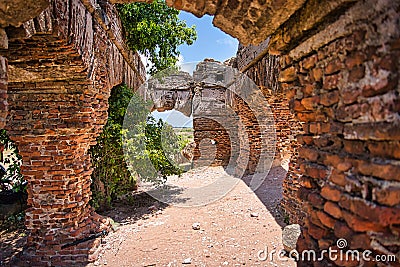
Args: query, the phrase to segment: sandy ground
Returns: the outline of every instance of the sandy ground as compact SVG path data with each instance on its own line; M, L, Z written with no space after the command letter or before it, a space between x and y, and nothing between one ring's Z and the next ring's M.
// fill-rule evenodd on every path
M181 207L181 202L174 200L181 200L180 196L191 197L191 188L202 188L222 177L232 185L223 169L218 167L196 169L186 173L181 177L168 177L168 186L184 188L184 191L176 191L172 202L168 205L158 201L141 191L135 193L129 198L129 202L116 203L113 209L102 214L113 218L118 226L116 231L103 238L98 260L88 266L210 266L295 266L294 262L286 258L280 259L274 251L279 251L282 247L281 233L284 220L279 211L279 203L282 196L282 182L286 173L285 166L279 166L271 169L261 186L253 193L246 184L250 184L249 176L236 181L229 192L221 191L217 188L211 188L218 194L225 193L214 198L212 203L196 207ZM26 230L11 223L12 227L8 230L0 231L0 266L9 266L10 259L21 251L26 241ZM212 191L206 190L205 197L213 196ZM193 229L193 224L200 227Z
M282 181L286 173L284 168L279 166L272 168L262 185L255 192L251 191L244 181L239 180L230 192L223 197L207 205L196 207L182 207L160 203L144 193L139 192L133 196L132 205L117 205L113 210L103 214L111 217L119 226L116 231L111 233L103 239L98 260L88 266L210 266L295 266L294 261L280 257L272 250L279 251L282 247L281 233L284 223L279 211L278 205L282 195ZM210 181L214 181L216 176L225 174L222 168L211 167L200 169L187 173L179 180L175 177L170 182L186 186L192 185L201 186ZM201 226L196 230L195 226Z

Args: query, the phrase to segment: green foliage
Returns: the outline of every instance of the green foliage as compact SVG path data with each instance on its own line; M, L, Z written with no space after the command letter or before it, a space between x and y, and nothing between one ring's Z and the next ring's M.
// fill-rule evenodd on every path
M0 231L3 233L1 234L13 232L17 230L18 230L19 234L19 237L23 237L26 236L26 232L24 231L25 225L24 226L25 218L25 211L21 211L21 212L9 216L4 219L6 220L0 220Z
M94 208L106 209L110 207L112 202L116 197L125 193L136 189L136 179L132 177L127 168L124 158L121 135L122 129L122 125L125 112L133 93L130 89L125 86L114 87L109 98L109 117L101 135L97 138L97 145L91 147L90 152L94 169L92 176L92 204Z
M124 142L124 150L129 168L132 173L136 173L143 181L149 181L156 184L163 183L168 175L180 174L183 172L176 163L180 153L180 148L179 139L170 125L165 123L161 120L157 121L151 116L137 116L138 112L136 110L139 105L135 104L135 101L143 101L134 97L134 102L131 102L129 111L126 116L125 131L123 136Z
M113 87L109 101L109 117L102 134L97 138L97 145L90 149L94 171L92 175L92 206L98 209L106 209L110 207L113 200L120 196L136 189L136 184L138 175L142 179L154 182L169 175L182 173L180 169L171 163L179 151L179 138L175 135L171 126L161 121L156 122L154 118L149 115L149 104L144 101L128 87L124 86ZM126 123L131 126L126 129L124 123L128 119L132 124Z
M150 159L152 164L158 172L158 176L161 176L165 179L167 175L181 174L182 170L173 163L177 162L177 158L180 152L180 141L179 137L175 134L171 125L164 123L161 119L157 122L153 117L149 117L147 122L146 131L146 147L147 155Z
M179 141L179 146L181 152L186 146L188 144L192 141L191 140L187 135L180 134L178 135Z
M150 75L156 72L176 65L179 55L178 46L185 43L190 45L196 40L197 36L194 26L188 28L186 23L178 19L179 11L173 8L167 6L164 0L154 0L151 4L143 3L139 3L121 4L117 6L126 34L128 46L134 51L138 51L147 57L154 64L150 71Z
M26 190L26 184L24 181L23 177L20 172L20 168L22 159L18 152L18 149L14 143L12 142L7 134L6 130L2 129L0 131L0 142L4 147L4 149L11 150L12 152L9 157L4 158L4 163L9 164L5 175L0 178L0 191L5 190L11 189L15 192L23 191L24 193Z

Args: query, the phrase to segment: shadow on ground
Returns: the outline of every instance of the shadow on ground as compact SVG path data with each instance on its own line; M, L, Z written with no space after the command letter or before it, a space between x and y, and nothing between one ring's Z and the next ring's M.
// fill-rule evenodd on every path
M137 191L132 193L127 197L122 200L117 201L113 202L113 208L106 211L99 212L99 214L112 218L116 223L123 225L133 223L138 220L143 218L147 218L153 214L161 210L165 209L168 205L164 203L160 202L145 192L141 191Z
M169 205L157 201L147 193L138 191L139 192L134 192L126 199L113 202L113 208L106 211L98 212L99 214L110 217L117 223L122 225L134 223L136 221L150 216L163 209ZM8 220L0 221L0 266L16 266L19 261L22 252L26 244L28 233L24 226L24 219L17 222Z
M285 216L281 208L280 203L283 197L283 180L285 179L287 171L281 166L277 166L271 168L268 174L265 174L265 178L263 182L258 189L254 192L255 194L274 217L276 221L282 228L287 225L285 222L286 221ZM245 176L242 180L249 186L252 175L248 175L250 176Z
M16 222L14 221L9 221L5 220L0 222L0 266L14 266L14 261L18 258L20 254L23 250L26 243L27 237L27 232L24 226L24 220Z

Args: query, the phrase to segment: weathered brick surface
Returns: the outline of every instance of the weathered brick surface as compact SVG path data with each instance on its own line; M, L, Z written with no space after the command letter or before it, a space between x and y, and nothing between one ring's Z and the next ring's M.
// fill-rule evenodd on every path
M292 149L297 161L292 160L290 174L296 174L292 181L300 179L301 186L297 191L307 214L298 247L300 251L307 249L319 250L332 246L338 238L346 238L351 248L371 250L375 253L396 253L399 260L399 165L398 142L400 138L398 73L400 42L398 1L379 0L351 1L247 1L170 1L169 4L197 15L215 14L214 24L246 43L259 43L271 34L270 51L283 54L280 58L281 71L278 80L303 131L297 137L299 150ZM87 190L90 167L86 166L86 142L92 142L103 124L108 88L121 79L134 81L135 74L119 76L108 69L122 57L132 69L134 65L119 38L121 31L115 29L109 30L90 0L82 1L89 12L79 8L72 9L69 4L77 5L80 1L53 1L53 16L41 15L36 21L24 24L28 35L33 37L26 42L16 42L13 51L21 56L31 51L37 60L25 65L9 56L12 99L10 116L16 128L13 138L18 141L24 152L24 176L31 177L30 194L35 194L35 181L50 187L46 193L30 199L35 208L28 212L28 227L32 223L38 231L45 228L36 226L57 225L62 230L56 239L64 242L72 227L91 228L89 224L96 220L89 216L86 195L79 199L79 192ZM44 248L37 248L33 265L69 263L71 251L67 250L66 257L54 255L57 248L53 232L45 232ZM72 161L61 166L54 164L50 167L44 165L46 161L56 162L59 155L51 154L64 146L62 138L71 143L76 152L68 152L80 162ZM53 198L49 192L62 192L66 185L57 180L57 175L71 177L72 184L77 183L71 200ZM261 83L271 80L263 69L263 63L257 61L248 74ZM298 266L358 265L354 262L333 262L325 259L318 263L300 262ZM48 48L39 48L43 42L60 48L57 58L61 62L48 60ZM33 101L47 94L57 95L54 100L38 104ZM24 32L17 29L10 33L10 39L19 40ZM29 236L29 244L39 244L42 237L38 235ZM78 78L77 84L67 79L73 72ZM99 41L86 37L94 32L98 33ZM57 114L63 115L58 125L52 121ZM71 226L69 211L79 225ZM73 206L78 202L83 204L80 211ZM41 211L54 217L41 218ZM76 31L81 24L88 31ZM55 63L64 67L60 70L52 67ZM71 108L71 113L63 112L64 107ZM75 253L85 258L86 250L80 255L79 249ZM20 131L26 133L26 139L19 136ZM88 80L76 73L87 74ZM107 37L114 41L109 47ZM113 54L113 60L103 60ZM43 121L36 121L34 116L39 116ZM19 121L24 128L17 129ZM111 28L116 27L112 18ZM79 237L80 231L72 230ZM80 84L81 80L92 82ZM53 144L54 139L61 144ZM43 167L37 165L43 161ZM79 101L74 97L80 95Z
M240 177L257 172L265 172L271 165L275 150L275 130L273 124L273 117L265 97L252 81L237 70L227 66L222 63L211 60L205 60L197 65L192 77L187 72L179 72L164 78L164 82L160 83L157 79L150 79L148 87L141 88L141 94L153 99L155 109L161 111L174 109L182 111L188 116L193 115L194 140L196 144L193 160L194 166L224 166L230 172Z
M1 56L0 57L0 128L4 128L6 121L8 105L7 100L7 76L8 62L6 58Z
M399 87L398 83L399 45L398 3L380 1L376 9L371 7L377 4L370 1L360 2L354 5L348 1L338 1L315 17L309 14L319 8L323 8L324 3L317 8L311 8L316 2L310 1L276 32L268 47L274 51L287 52L280 57L279 85L286 95L279 105L288 103L300 123L290 125L301 125L303 131L290 129L299 134L290 151L293 153L288 174L284 182L284 199L282 203L292 221L306 217L303 233L304 239L299 241L299 249L324 248L334 245L337 239L346 238L352 248L369 249L377 253L397 253L400 245L398 232L395 227L400 213L399 202L399 166L397 151L399 137ZM266 54L261 45L259 50L253 56L254 48L238 52L238 63L248 64L244 71L259 85L271 89L271 79L268 75L274 63L269 55L260 60L256 54ZM316 20L326 24L325 29L300 32L296 27L312 27ZM277 126L278 148L290 133L282 134L280 139L279 119L275 118ZM390 242L383 237L376 243L376 238L383 233L393 236ZM340 7L338 11L329 13L335 5ZM279 31L287 35L287 39L279 37ZM333 263L351 266L358 263ZM360 240L369 241L360 247ZM335 22L329 20L337 15ZM300 199L293 195L297 191ZM314 263L304 263L308 267Z
M119 47L123 40L117 38L112 39L99 22L93 17L88 8L79 1L56 1L51 1L51 7L43 12L40 16L24 24L25 32L10 28L8 32L9 40L8 50L0 51L8 60L8 93L9 113L7 123L7 129L11 138L17 145L23 160L21 171L28 183L28 204L29 208L26 212L26 225L29 233L27 248L19 264L34 266L48 266L81 265L91 259L90 255L95 252L100 240L94 240L66 248L60 248L65 244L108 229L108 220L97 215L89 205L90 195L90 179L92 171L90 158L87 152L96 139L107 119L108 99L112 87L124 82L136 90L143 80L144 69L138 55L131 54L127 61ZM116 12L110 4L103 6L104 16L110 16ZM117 34L120 26L117 21L111 25ZM2 70L0 84L7 78ZM1 56L2 66L6 60Z
M323 243L318 242L322 237L333 245L339 237L347 239L350 247L362 250L369 249L376 253L398 253L400 245L399 233L394 226L398 224L400 211L399 205L399 163L396 148L399 137L399 96L398 71L400 51L396 44L400 38L398 3L379 1L379 9L371 10L372 1L365 1L352 7L330 27L347 30L332 36L328 29L321 31L281 58L282 71L280 77L281 84L286 91L297 119L303 123L304 132L297 137L301 146L297 162L302 175L299 195L305 203L307 214L303 231L304 239L299 241L299 249L309 248L314 244L318 244L315 249L323 249ZM355 263L333 262L337 265L350 266ZM304 47L313 47L306 55ZM307 266L318 266L317 263L306 263ZM382 236L379 242L375 236ZM390 241L385 235L391 236Z
M236 59L238 67L259 86L264 95L266 100L270 106L273 115L276 135L276 146L275 159L279 161L286 160L290 158L288 174L283 183L283 195L282 206L291 223L302 223L305 214L302 208L302 202L297 196L297 191L300 186L299 179L301 175L299 168L296 167L297 151L298 144L296 140L296 135L302 131L301 124L290 111L288 98L286 92L283 93L278 81L280 74L280 57L267 54L261 57L265 52L266 47L263 43L259 46L239 46ZM291 72L289 76L295 77L295 72L289 68ZM264 43L268 44L268 40Z

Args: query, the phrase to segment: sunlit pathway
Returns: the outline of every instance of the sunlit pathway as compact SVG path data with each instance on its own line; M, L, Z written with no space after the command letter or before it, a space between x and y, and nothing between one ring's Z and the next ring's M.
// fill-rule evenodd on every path
M296 266L293 261L279 259L271 250L282 250L281 228L275 218L276 212L274 207L279 201L281 187L280 184L286 171L280 167L275 167L271 171L266 180L257 192L257 195L248 188L245 183L241 181L223 198L206 206L189 208L185 208L170 206L163 209L161 206L156 205L146 209L152 210L151 215L145 215L137 220L132 220L127 224L120 226L118 230L105 238L99 260L90 266L196 266ZM193 173L191 178L210 175L216 172L221 172L222 168L210 168L208 172L203 170L199 173ZM115 210L116 221L127 222L125 215ZM264 261L265 253L260 253L260 250L268 251L272 257L272 261L268 259ZM200 230L193 230L195 222L200 224ZM268 203L268 209L263 203Z

